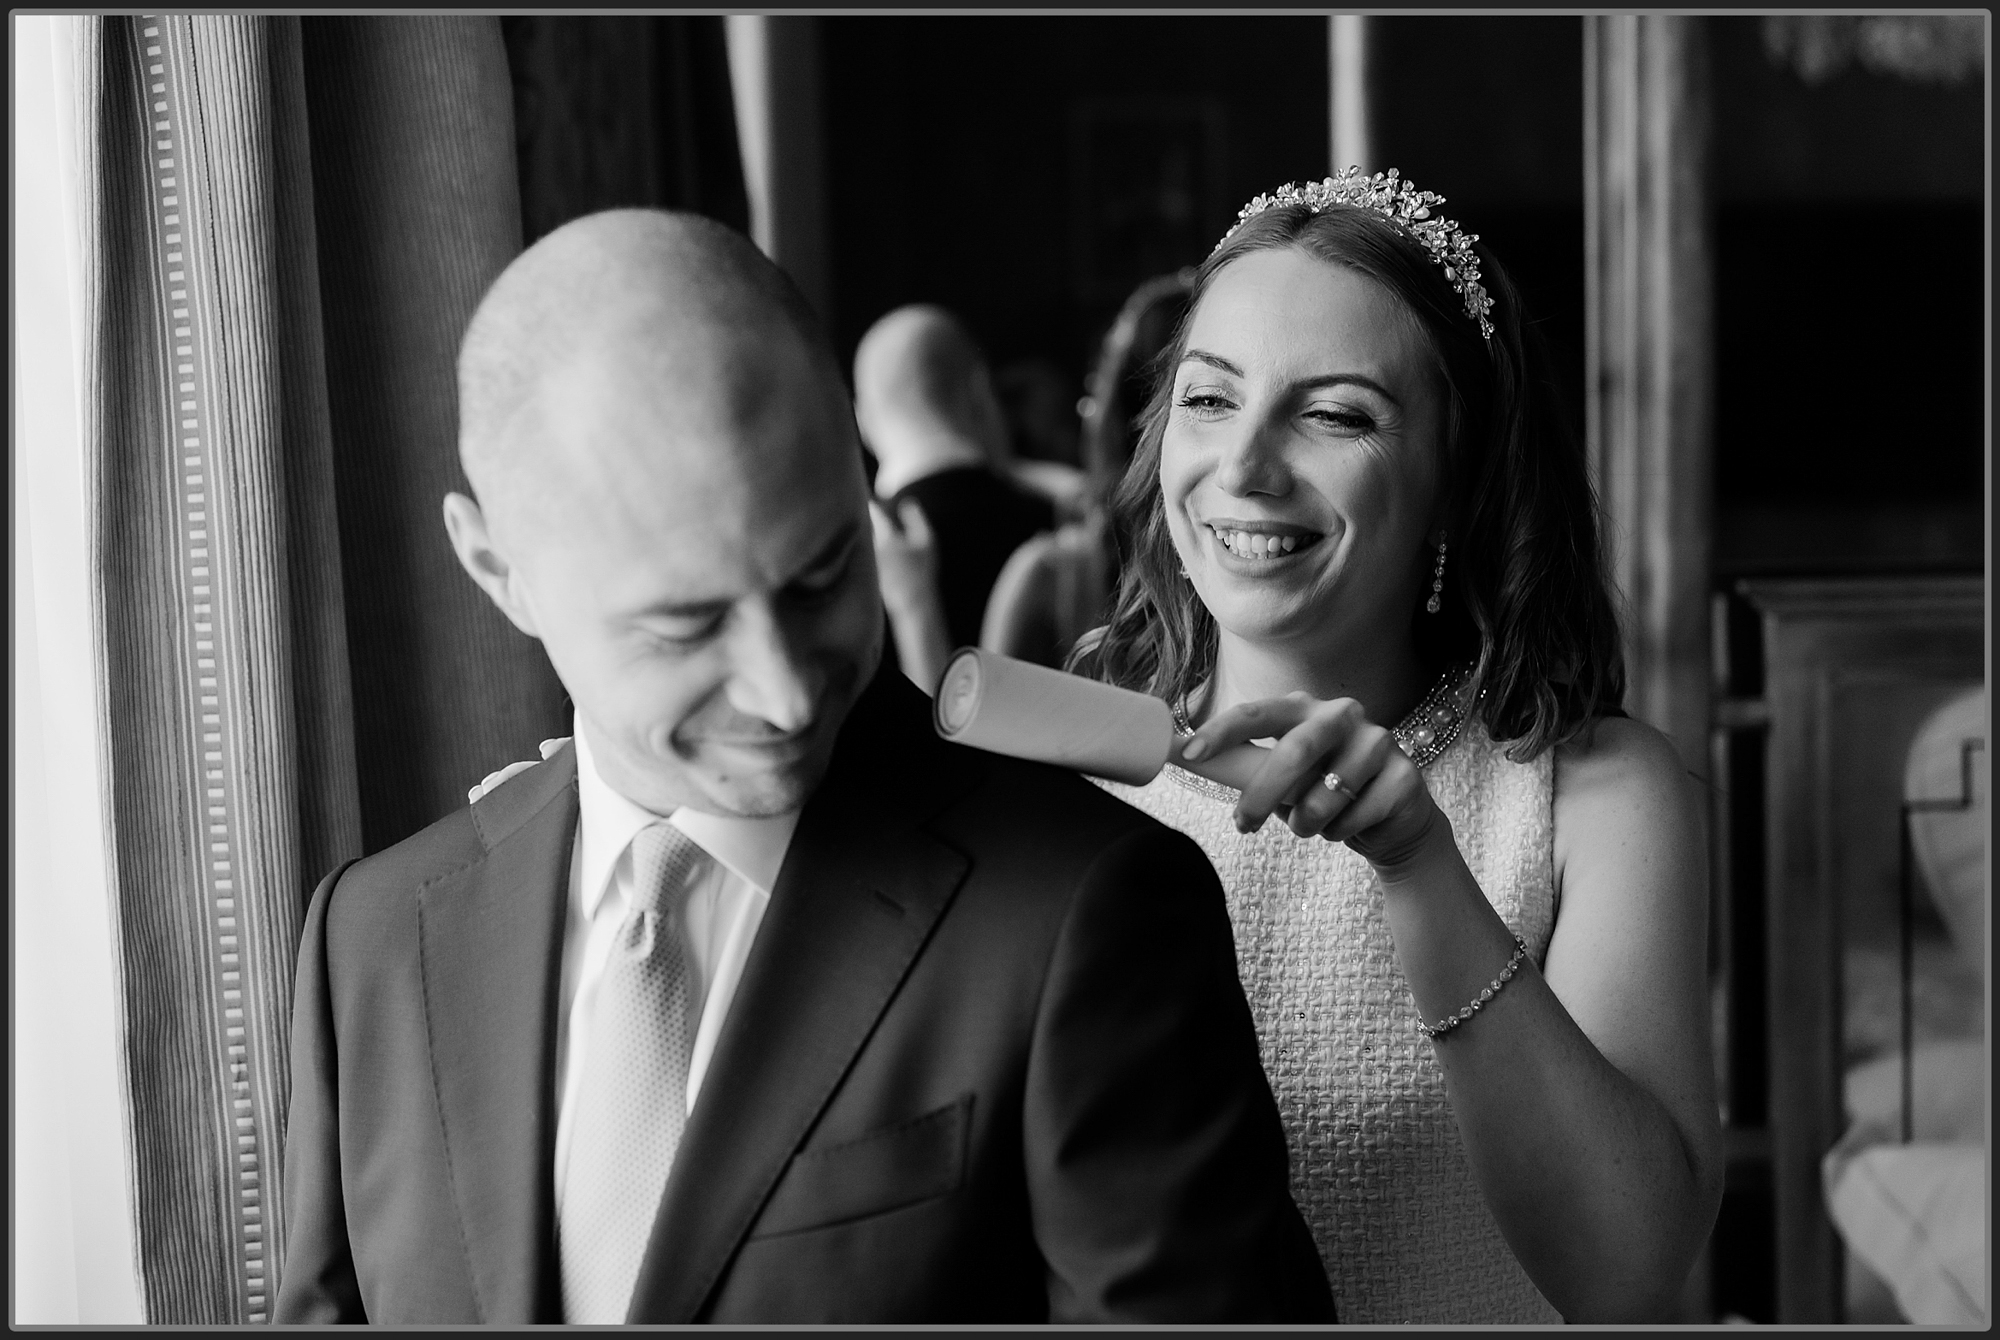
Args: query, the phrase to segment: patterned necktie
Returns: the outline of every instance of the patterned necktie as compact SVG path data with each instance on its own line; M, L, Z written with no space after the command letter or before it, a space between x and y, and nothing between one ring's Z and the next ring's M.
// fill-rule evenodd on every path
M637 1275L685 1122L686 1088L692 1046L701 1013L700 976L688 953L684 911L694 871L704 852L694 841L669 824L655 822L633 838L633 898L597 984L593 1020L577 1096L559 1228L564 1315L569 1323L623 1323Z

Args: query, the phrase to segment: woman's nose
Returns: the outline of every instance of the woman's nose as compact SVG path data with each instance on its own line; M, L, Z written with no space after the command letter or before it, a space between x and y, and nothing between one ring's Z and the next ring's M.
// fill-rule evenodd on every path
M1235 431L1223 445L1220 461L1214 477L1217 487L1232 496L1281 495L1288 490L1289 480L1282 454L1280 429L1265 419L1240 419Z

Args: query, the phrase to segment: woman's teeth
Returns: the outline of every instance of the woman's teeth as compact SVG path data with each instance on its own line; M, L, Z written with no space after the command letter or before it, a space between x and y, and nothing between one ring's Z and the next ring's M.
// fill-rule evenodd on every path
M1234 530L1215 530L1216 534L1223 545L1235 556L1248 559L1269 559L1291 553L1302 544L1309 544L1315 537L1283 536Z

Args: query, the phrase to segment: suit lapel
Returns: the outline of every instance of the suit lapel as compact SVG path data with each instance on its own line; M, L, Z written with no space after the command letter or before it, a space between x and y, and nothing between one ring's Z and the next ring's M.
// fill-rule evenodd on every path
M968 858L920 826L957 792L930 766L942 748L928 727L928 704L891 666L872 685L845 724L832 766L801 818L674 1163L628 1314L629 1321L685 1323L695 1320L769 1193L845 1074L969 869Z
M424 999L435 1083L455 1194L482 1322L515 1323L557 1319L559 1310L553 1237L554 1031L570 861L578 815L574 754L567 749L475 806L472 817L488 850L482 860L422 887L418 896Z

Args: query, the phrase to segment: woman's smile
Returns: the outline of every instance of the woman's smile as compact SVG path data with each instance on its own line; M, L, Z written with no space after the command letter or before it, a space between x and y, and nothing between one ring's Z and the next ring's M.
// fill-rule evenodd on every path
M1228 571L1264 575L1295 566L1327 536L1324 532L1289 523L1218 517L1198 523L1211 535L1211 542Z

